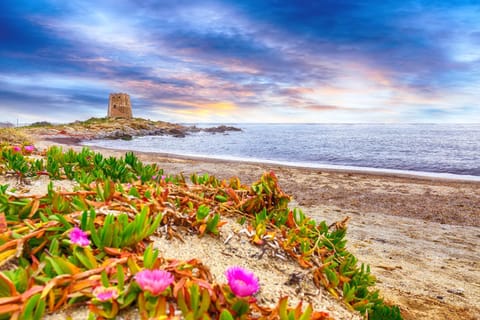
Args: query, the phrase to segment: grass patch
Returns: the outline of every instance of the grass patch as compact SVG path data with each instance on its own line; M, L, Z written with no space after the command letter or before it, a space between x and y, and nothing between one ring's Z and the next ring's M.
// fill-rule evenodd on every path
M26 127L26 128L30 128L45 127L52 127L53 125L52 123L45 121L41 121L39 122L35 122L27 126Z
M32 144L32 139L26 134L19 129L17 128L0 128L0 147L11 145L27 145Z

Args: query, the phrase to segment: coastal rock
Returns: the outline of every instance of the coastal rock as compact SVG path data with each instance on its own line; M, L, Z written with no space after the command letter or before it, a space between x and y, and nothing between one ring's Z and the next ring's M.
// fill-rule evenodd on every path
M132 135L128 134L126 131L122 130L118 130L114 132L115 133L108 138L115 139L130 140L132 139Z
M196 127L198 126L193 125L195 126L192 126L188 128L188 132L193 133L201 132L202 130L203 129Z
M230 126L221 125L216 127L206 128L202 129L202 131L212 133L224 133L230 131L242 131L242 129L236 127Z
M184 130L181 130L177 128L172 128L167 131L167 133L175 137L180 137L182 138L186 136L186 134Z
M66 134L75 134L76 132L77 131L73 128L68 126L65 126L63 130Z
M54 135L59 134L59 130L54 129L42 128L38 130L37 134L44 135Z

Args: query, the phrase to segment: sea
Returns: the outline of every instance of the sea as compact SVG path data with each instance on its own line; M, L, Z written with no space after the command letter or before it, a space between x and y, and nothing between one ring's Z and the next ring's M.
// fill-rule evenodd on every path
M336 169L356 171L378 172L470 180L480 180L480 124L227 124L243 130L215 134L204 132L193 133L183 138L168 136L151 136L135 137L131 140L92 140L83 144L118 149L164 153L183 156L259 162L314 168ZM220 124L200 124L196 127L212 127Z

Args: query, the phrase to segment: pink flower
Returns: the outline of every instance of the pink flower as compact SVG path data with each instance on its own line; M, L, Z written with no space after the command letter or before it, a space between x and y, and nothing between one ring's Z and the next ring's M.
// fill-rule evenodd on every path
M226 270L225 275L227 279L229 285L232 291L236 296L241 297L245 297L250 296L258 292L259 288L259 281L253 272L247 270L237 266L233 266Z
M147 270L147 269L139 272L135 275L135 279L143 291L149 291L152 295L156 296L160 294L169 286L174 282L174 278L171 273L163 270Z
M32 145L27 145L29 146L24 146L24 148L25 152L30 153L32 153L35 149L36 148Z
M21 151L21 147L17 146L14 146L13 149L14 152L20 152Z
M107 287L99 286L94 290L93 294L95 295L96 299L102 302L113 300L117 298L119 294L118 289L115 287Z
M89 239L87 234L79 228L78 227L74 227L74 228L70 233L70 238L71 242L80 246L84 247L89 245L90 243Z

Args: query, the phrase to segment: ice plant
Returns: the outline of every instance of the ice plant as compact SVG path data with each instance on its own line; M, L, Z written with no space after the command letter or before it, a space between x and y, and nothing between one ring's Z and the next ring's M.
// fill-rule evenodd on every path
M156 269L158 270L143 270L139 272L135 275L135 279L143 291L147 291L154 296L160 295L168 287L173 283L174 279L172 274L166 271Z
M33 152L35 149L36 148L32 145L28 145L24 147L25 152L29 154Z
M113 300L117 298L119 294L118 289L115 287L107 287L99 286L93 292L96 299L101 302L109 301Z
M119 309L119 305L116 300L119 296L119 292L117 287L109 287L99 286L94 289L93 294L94 296L89 306L90 311L94 313L99 317L96 318L109 319L114 319L118 313Z
M229 287L236 296L241 297L247 297L252 295L258 292L259 288L259 281L253 272L247 270L237 266L233 266L226 270L225 275L227 279Z
M165 293L166 289L174 282L174 278L172 274L166 271L157 269L153 270L146 269L139 272L135 275L135 280L143 291L138 295L138 304L141 317L145 319L166 319L165 314L166 316L167 305Z
M13 151L16 152L20 152L21 151L21 147L17 146L13 146Z
M90 242L86 233L79 228L78 227L74 227L74 228L69 234L71 242L80 246L84 247L89 245L91 243Z

